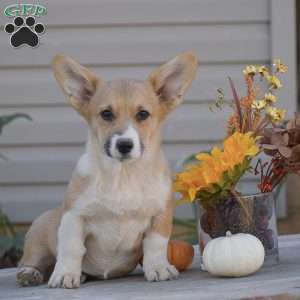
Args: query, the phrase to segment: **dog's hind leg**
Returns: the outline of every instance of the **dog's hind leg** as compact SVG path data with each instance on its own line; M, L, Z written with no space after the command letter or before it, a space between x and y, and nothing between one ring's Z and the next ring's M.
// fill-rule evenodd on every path
M54 266L55 262L56 252L57 229L59 225L62 213L61 209L55 209L46 212L36 219L26 235L23 256L19 264L19 268L17 274L17 282L22 286L32 286L41 284L48 279L50 269Z

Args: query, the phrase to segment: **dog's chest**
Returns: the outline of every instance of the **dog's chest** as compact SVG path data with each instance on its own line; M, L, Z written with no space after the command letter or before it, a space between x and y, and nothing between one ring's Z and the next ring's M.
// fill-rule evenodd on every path
M88 236L86 242L86 248L87 250L83 264L85 271L89 274L105 278L112 277L128 273L133 269L134 269L142 252L142 244L143 236L150 223L150 218L141 219L125 217L120 218L109 214L101 219L91 218L87 223Z
M149 226L151 218L150 217L142 219L143 218L125 217L121 218L117 216L109 215L109 214L101 219L97 219L93 218L87 221L87 227L86 229L91 240L98 249L102 253L106 255L111 255L114 253L120 253L128 251L135 248L140 243L145 232Z
M88 238L87 250L90 256L96 258L98 264L101 265L111 264L112 260L116 261L118 257L122 260L124 255L130 257L132 251L141 247L143 235L149 227L151 222L152 217L161 213L166 203L166 191L159 195L157 191L160 187L150 189L148 185L142 186L135 185L127 186L120 184L118 189L113 187L113 185L109 188L104 188L96 181L88 187L75 206L78 211L85 219L85 230Z
M100 174L94 177L86 189L78 198L75 204L75 208L82 216L100 216L109 212L114 215L125 216L123 215L134 214L138 217L147 216L154 216L160 213L165 207L169 197L170 197L171 181L167 176L160 174L155 176L153 175L148 175L146 171L145 174L136 174L124 176L117 175L113 177L107 178Z

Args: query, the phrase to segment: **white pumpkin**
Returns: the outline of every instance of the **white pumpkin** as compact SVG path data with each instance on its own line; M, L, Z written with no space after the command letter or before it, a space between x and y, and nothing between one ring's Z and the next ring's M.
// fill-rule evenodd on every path
M228 277L238 277L250 275L258 270L264 262L265 252L264 248L260 240L253 235L241 233L232 235L228 230L225 237L221 237L211 240L204 249L203 256L203 263L206 270L213 275Z

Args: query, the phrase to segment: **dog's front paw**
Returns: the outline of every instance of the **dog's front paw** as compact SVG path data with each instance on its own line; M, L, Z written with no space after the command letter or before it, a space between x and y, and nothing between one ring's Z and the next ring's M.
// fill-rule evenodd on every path
M176 268L168 263L163 263L165 264L158 264L160 265L152 264L151 264L144 266L144 274L147 280L150 281L159 281L172 280L177 278L179 274Z
M58 288L60 287L70 289L78 288L80 287L81 277L81 272L66 272L60 271L55 269L52 274L48 282L48 287L51 288Z
M25 266L24 266L20 268L17 274L17 282L18 282L20 286L33 286L38 285L43 283L44 277L43 279L43 274L37 269L33 267Z

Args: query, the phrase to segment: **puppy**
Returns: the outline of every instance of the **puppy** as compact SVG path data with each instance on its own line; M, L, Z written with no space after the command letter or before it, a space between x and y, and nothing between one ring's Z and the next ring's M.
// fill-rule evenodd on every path
M144 275L148 281L170 280L179 276L176 268L169 263L167 257L167 248L172 226L173 209L170 172L161 149L161 139L160 128L167 114L183 101L183 96L197 73L197 57L191 53L183 53L152 72L146 80L123 80L105 81L67 56L59 55L54 58L53 65L54 74L67 99L71 105L85 120L88 126L88 138L85 153L80 157L70 182L62 206L46 212L34 221L26 236L23 256L20 262L17 278L19 284L24 286L41 284L47 277L49 270L53 272L48 282L50 288L78 288L83 278L82 273L105 279L123 276L134 270L142 257Z

